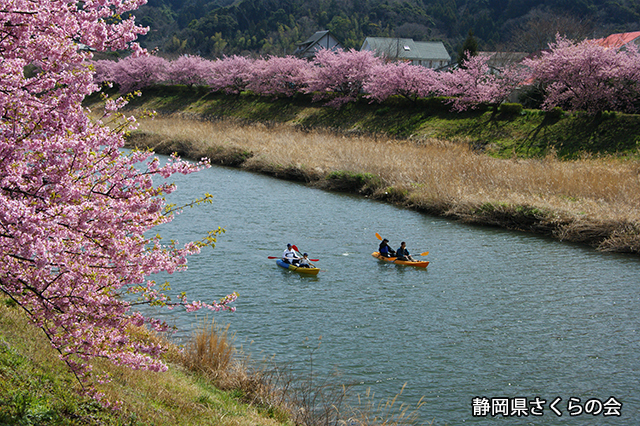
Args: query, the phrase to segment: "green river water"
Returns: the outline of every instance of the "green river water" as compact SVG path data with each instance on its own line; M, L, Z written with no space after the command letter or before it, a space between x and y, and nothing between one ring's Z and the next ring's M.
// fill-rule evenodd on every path
M200 239L209 229L226 228L215 247L189 259L189 270L169 277L175 291L186 290L191 299L211 300L238 291L237 312L213 314L218 323L229 325L237 340L254 359L268 358L298 373L326 377L337 371L340 382L354 385L352 392L363 395L368 387L379 401L396 395L406 385L398 401L413 406L422 398L426 403L420 410L419 424L542 424L640 425L640 337L637 332L640 319L640 262L636 256L600 253L589 248L522 233L466 225L397 208L360 197L323 192L297 184L228 168L214 167L199 173L173 179L179 185L170 202L187 202L208 192L215 196L214 204L185 210L174 222L159 229L162 236L183 242ZM413 254L430 251L428 270L384 263L370 256L379 247L376 232L389 239L395 249L403 239ZM322 270L317 277L304 277L277 267L267 256L280 256L288 242L309 253ZM183 341L206 314L165 311L156 315L179 327L176 339Z

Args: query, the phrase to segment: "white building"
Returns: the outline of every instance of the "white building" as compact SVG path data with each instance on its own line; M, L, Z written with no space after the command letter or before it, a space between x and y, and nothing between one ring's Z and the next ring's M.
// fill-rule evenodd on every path
M378 56L390 61L409 61L415 65L419 65L434 69L438 69L446 66L450 64L451 58L442 42L418 42L408 38L367 37L363 43L360 51L373 51Z

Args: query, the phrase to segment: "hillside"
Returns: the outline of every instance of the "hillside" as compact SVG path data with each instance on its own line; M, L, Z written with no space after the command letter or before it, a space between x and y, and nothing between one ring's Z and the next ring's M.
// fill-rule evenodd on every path
M632 0L578 0L574 1L554 0L533 1L499 0L358 0L150 0L135 14L139 23L150 27L149 34L141 38L142 45L149 48L158 48L164 54L198 54L205 57L216 57L235 54L272 55L292 54L297 43L303 41L316 31L326 29L332 31L346 48L359 48L366 36L409 37L419 41L442 40L454 58L470 31L478 38L480 50L535 51L545 47L558 31L572 38L598 37L617 32L638 30L640 15L640 3Z

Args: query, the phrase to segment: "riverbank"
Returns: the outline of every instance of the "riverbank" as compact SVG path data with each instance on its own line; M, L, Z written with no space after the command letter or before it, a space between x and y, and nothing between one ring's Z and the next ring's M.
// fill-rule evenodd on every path
M244 93L237 95L210 93L207 87L161 86L143 89L142 96L131 99L129 109L152 109L162 114L180 113L184 116L207 120L227 119L245 123L284 124L303 131L321 129L348 136L357 135L378 135L420 143L425 140L438 139L469 144L476 151L499 158L543 158L550 154L564 160L604 155L640 158L640 116L617 113L604 113L595 117L582 114L569 114L557 109L547 112L522 108L520 104L505 104L496 111L486 105L467 112L451 112L444 98L419 99L414 102L400 97L391 98L379 105L363 98L357 102L349 103L338 109L323 106L323 102L312 102L312 96L299 94L292 98L276 99ZM88 104L96 102L97 98L88 100Z
M378 401L369 393L356 397L350 393L350 386L339 382L323 382L309 372L309 377L294 375L285 367L263 361L255 363L235 345L235 335L228 332L229 326L224 327L209 319L201 320L187 343L182 348L172 344L165 336L156 334L143 328L128 330L132 340L160 343L167 349L162 358L169 368L165 373L117 366L108 361L96 359L91 361L94 374L110 377L107 383L94 382L95 388L111 405L107 407L86 395L80 383L52 347L43 332L29 320L23 309L8 299L0 298L0 425L115 425L196 426L205 425L228 426L287 426L304 424L310 426L342 423L348 418L351 425L368 426L382 422L390 426L415 425L422 402L414 408L395 403L395 399Z
M160 373L132 369L94 360L94 371L110 374L112 381L106 384L98 384L97 389L105 394L110 401L121 401L118 409L105 408L93 399L82 395L80 384L52 348L42 331L28 321L22 309L0 298L0 404L0 424L39 425L152 425L160 426L213 424L223 426L277 426L289 424L287 415L275 409L267 410L263 405L243 403L240 390L225 391L216 386L201 373L190 371L179 359L178 349L172 346L166 357L170 367L168 371Z
M583 117L531 111L509 117L502 113L483 111L454 115L438 105L408 106L404 103L379 105L360 103L336 110L301 99L273 101L248 95L228 96L200 93L195 89L159 88L133 101L132 112L153 109L161 114L152 120L143 120L139 129L129 137L130 146L149 147L160 153L177 152L185 158L209 157L215 163L302 182L323 189L356 193L426 213L472 223L546 235L562 240L588 244L599 250L640 253L640 164L636 139L640 122L639 117L615 115L591 119L592 127L588 130Z

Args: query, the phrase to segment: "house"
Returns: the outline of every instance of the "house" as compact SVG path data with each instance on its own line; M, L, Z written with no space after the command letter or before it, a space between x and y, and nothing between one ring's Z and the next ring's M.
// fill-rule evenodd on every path
M304 42L297 43L297 47L294 52L294 56L310 59L314 57L316 52L322 49L329 49L331 50L342 49L342 45L340 43L330 32L325 30L326 31L319 31L314 34Z
M632 43L636 44L636 46L640 46L640 32L631 32L627 33L619 33L610 35L604 38L592 40L599 45L607 48L624 49L628 45Z
M427 42L415 41L409 38L367 37L363 43L360 51L373 51L376 55L384 58L390 61L405 61L410 62L415 65L419 65L434 69L439 69L446 66L451 62L451 58L442 42L437 42L433 41Z

